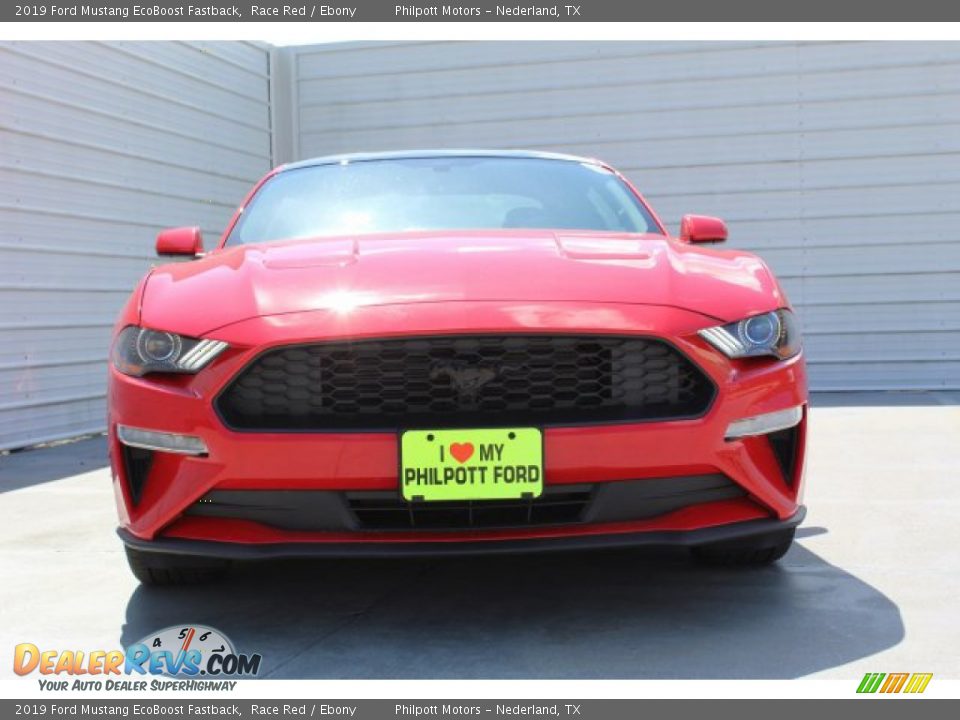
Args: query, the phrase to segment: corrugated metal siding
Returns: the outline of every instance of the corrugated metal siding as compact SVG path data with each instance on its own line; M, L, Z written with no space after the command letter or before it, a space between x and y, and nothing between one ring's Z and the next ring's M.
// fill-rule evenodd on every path
M151 263L156 230L176 224L200 224L211 241L251 183L271 165L271 147L284 160L344 151L447 146L527 147L597 155L626 170L674 228L683 212L714 213L729 220L733 245L755 250L771 262L803 316L814 389L960 388L960 162L960 43L380 43L316 46L281 50L285 80L271 90L269 48L243 43L0 43L0 366L0 449L102 429L104 417L104 357L111 323L127 294Z
M295 49L295 152L300 158L346 151L433 147L524 147L598 156L626 171L674 229L685 211L720 215L729 221L732 245L757 251L772 265L802 315L814 389L960 388L960 71L960 43L390 43L315 46Z
M212 242L247 189L271 164L268 48L241 43L28 43L0 43L0 334L0 450L103 429L105 358L111 324L129 292L155 259L152 247L157 230L173 225L199 224Z

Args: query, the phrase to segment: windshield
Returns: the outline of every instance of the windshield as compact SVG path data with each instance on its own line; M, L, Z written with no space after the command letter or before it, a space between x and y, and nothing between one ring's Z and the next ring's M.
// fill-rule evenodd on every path
M430 230L537 228L661 234L661 230L637 197L613 172L594 164L543 159L490 157L446 157L362 161L303 167L279 173L265 183L242 214L226 244L253 243L272 240L322 236Z

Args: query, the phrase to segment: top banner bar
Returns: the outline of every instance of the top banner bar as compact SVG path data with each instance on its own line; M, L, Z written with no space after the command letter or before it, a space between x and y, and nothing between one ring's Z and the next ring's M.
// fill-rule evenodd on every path
M409 0L399 3L382 0L336 0L326 3L235 0L231 2L181 2L177 0L115 0L84 2L58 1L0 5L0 22L265 22L480 22L749 22L753 21L778 22L826 21L833 22L940 22L960 20L960 4L929 0L896 3L889 0L863 1L809 0L803 3L772 3L767 0L731 0L721 3L704 0L677 0L673 2L642 2L623 0L564 0L558 3L517 0L510 2L470 1L449 4Z

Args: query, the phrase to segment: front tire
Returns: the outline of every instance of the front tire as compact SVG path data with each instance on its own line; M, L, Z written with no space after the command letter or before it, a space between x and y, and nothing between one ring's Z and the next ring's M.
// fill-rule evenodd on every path
M759 566L771 564L782 558L789 550L794 539L795 529L791 528L757 536L702 545L692 548L693 557L703 564L715 566Z
M130 569L140 583L153 586L188 585L208 582L219 579L225 575L230 563L226 561L210 558L185 555L175 555L164 553L146 552L125 546L126 555Z

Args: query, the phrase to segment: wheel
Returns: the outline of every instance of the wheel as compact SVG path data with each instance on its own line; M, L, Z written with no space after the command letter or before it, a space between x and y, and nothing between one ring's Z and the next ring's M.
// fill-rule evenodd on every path
M145 585L163 586L197 584L217 579L224 575L229 567L229 562L212 558L184 555L173 555L164 553L146 552L126 546L125 550L130 569L139 582Z
M795 534L794 528L761 535L697 546L691 549L695 559L705 564L724 566L755 566L771 564L782 558L790 548Z

